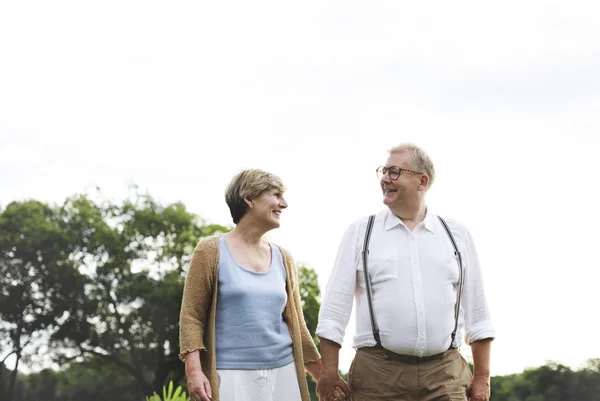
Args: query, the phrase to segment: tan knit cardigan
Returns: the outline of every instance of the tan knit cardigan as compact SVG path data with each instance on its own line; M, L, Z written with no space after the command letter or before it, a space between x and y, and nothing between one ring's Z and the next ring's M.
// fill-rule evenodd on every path
M219 401L218 381L216 369L216 356L215 323L217 296L218 276L217 266L219 259L219 236L212 236L201 239L193 253L185 284L180 315L180 359L184 361L186 354L200 349L200 355L202 370L211 383L212 401ZM304 321L298 286L297 271L291 255L281 247L286 274L286 290L288 297L283 316L291 335L294 358L302 401L310 401L304 366L305 363L318 361L320 356Z

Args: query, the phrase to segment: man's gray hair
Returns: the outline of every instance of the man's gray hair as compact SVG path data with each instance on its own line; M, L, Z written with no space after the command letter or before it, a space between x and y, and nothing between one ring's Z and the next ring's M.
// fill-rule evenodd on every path
M398 153L408 153L411 155L410 168L412 170L425 173L429 176L429 182L427 190L431 187L435 179L435 169L432 161L425 151L418 146L412 143L402 143L388 150L389 154Z

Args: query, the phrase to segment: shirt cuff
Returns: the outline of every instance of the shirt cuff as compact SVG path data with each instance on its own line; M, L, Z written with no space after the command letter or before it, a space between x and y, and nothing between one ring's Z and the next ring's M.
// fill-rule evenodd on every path
M471 345L473 342L489 338L494 339L496 335L494 328L490 320L486 320L478 323L469 328L466 332L465 340L467 344Z
M316 330L316 334L320 337L327 339L336 343L342 345L345 333L345 328L341 325L331 320L320 320Z

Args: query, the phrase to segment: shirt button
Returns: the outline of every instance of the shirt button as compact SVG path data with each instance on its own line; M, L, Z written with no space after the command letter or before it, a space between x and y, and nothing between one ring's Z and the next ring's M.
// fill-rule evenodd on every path
M413 260L412 262L413 264L417 264L416 260Z
M423 314L423 309L420 309L418 310L419 314Z
M420 288L421 287L420 284L416 284L415 287L416 288Z
M423 341L423 336L420 336L418 337L419 341Z

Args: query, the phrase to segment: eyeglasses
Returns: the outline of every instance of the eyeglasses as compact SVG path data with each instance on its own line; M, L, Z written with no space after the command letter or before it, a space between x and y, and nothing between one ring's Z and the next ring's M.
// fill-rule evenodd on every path
M403 172L407 172L415 174L423 174L423 173L403 168L396 166L387 167L381 166L376 169L377 178L381 180L387 173L390 179L394 181L398 179Z

